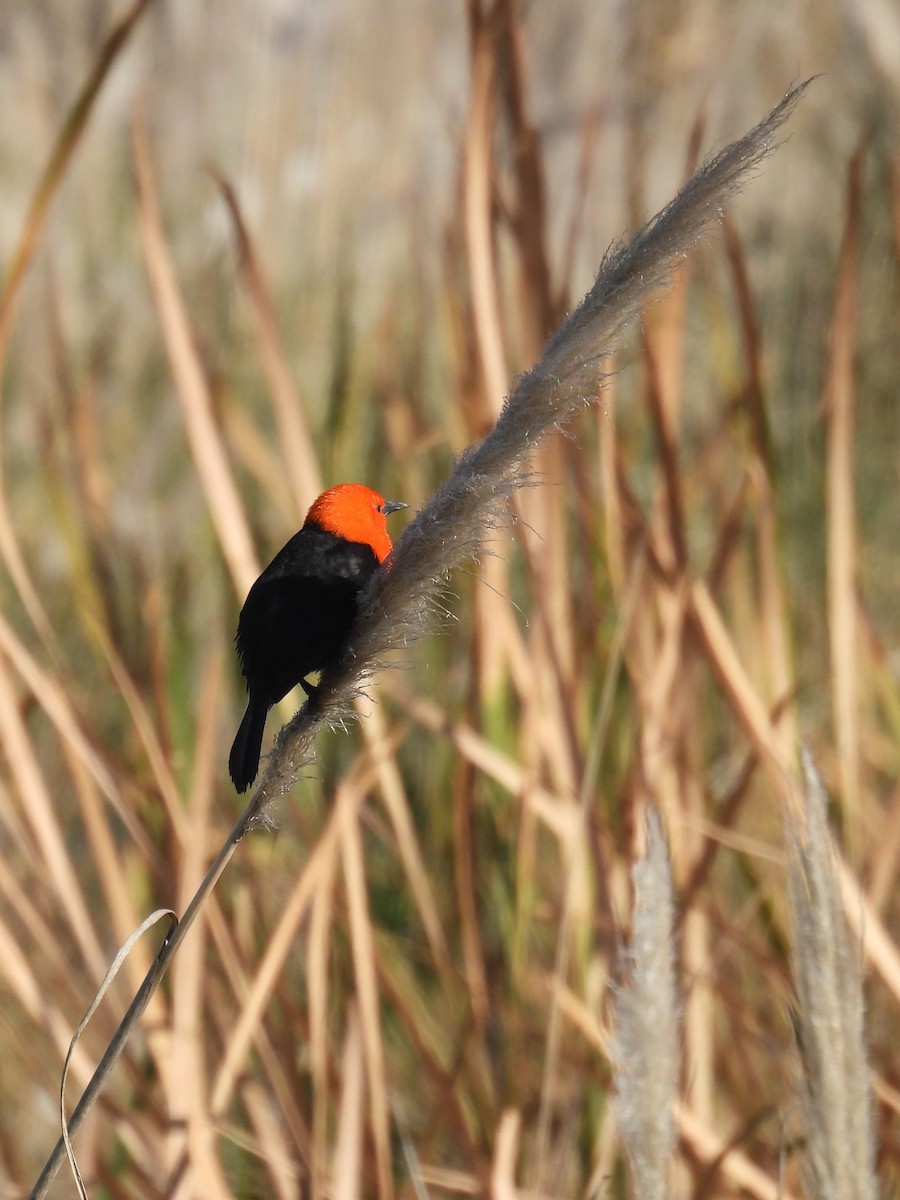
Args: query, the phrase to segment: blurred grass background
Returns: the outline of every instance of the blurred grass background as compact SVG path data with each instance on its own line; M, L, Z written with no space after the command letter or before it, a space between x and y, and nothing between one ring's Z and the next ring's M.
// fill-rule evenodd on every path
M527 494L479 572L454 578L445 633L412 647L360 727L320 739L318 766L278 808L279 832L245 844L77 1147L92 1194L113 1196L405 1194L487 1194L507 1112L520 1119L514 1173L522 1188L548 1195L628 1194L601 1041L646 805L662 809L672 848L684 1014L683 1101L700 1125L681 1125L675 1181L690 1196L797 1192L803 1158L779 796L753 731L757 703L787 755L805 738L823 770L842 846L889 935L899 919L893 884L900 847L897 515L898 81L900 14L892 5L563 0L536 5L153 0L111 69L72 154L14 307L2 358L0 646L0 1195L25 1195L55 1139L55 1096L62 1052L120 939L154 906L181 907L239 810L224 765L243 702L231 642L241 598L240 552L221 531L203 454L219 446L261 566L297 527L320 485L356 478L417 507L447 473L454 455L488 428L506 389L590 282L605 248L670 199L697 159L758 121L795 79L820 72L775 155L634 335L603 405L582 415L534 464L547 486ZM13 264L31 197L78 94L126 5L96 0L5 0L0 39L0 266ZM205 386L186 390L163 330L172 309L148 285L147 219L139 215L132 127L144 128L161 220ZM879 1171L886 1189L898 1178L897 989L881 959L867 990ZM741 693L694 592L703 580L752 690ZM73 1096L128 1000L123 984L73 1068ZM220 180L228 180L249 241L244 252ZM580 796L589 797L587 836L574 840Z

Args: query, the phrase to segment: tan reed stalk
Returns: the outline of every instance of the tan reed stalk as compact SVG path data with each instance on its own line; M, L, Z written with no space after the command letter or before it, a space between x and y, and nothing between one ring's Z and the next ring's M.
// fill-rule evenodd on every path
M272 408L277 424L287 470L288 485L293 495L295 515L301 521L312 502L323 489L320 469L306 415L288 366L272 300L233 187L224 177L216 173L215 177L231 217L239 258L240 269L260 358L269 386Z
M859 320L858 284L862 193L862 160L859 153L852 159L848 173L846 215L839 263L830 338L830 354L825 386L827 429L828 626L830 643L833 716L840 777L844 840L851 865L860 867L862 836L860 804L860 675L857 606L857 538L854 488L855 366Z
M143 124L138 116L134 123L134 156L137 176L140 223L145 258L161 321L164 338L192 452L222 549L237 591L243 595L248 591L260 569L246 517L219 430L213 416L212 398L184 302L180 292L163 233L149 149Z

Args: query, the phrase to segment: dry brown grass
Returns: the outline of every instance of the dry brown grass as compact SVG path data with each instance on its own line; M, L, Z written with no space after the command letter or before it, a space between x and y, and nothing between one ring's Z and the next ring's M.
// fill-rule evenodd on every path
M847 1164L827 1152L835 1124L857 1139L855 1188L871 1195L866 1145L885 1189L897 1178L899 968L894 881L900 845L900 711L895 674L893 399L898 191L891 171L893 80L863 94L861 60L888 36L864 5L848 39L840 10L824 7L801 73L829 66L829 36L853 52L812 89L789 142L626 343L600 408L578 414L528 462L539 485L521 492L477 572L455 573L443 601L453 616L439 636L403 650L348 733L320 733L317 763L274 809L280 830L245 838L75 1142L90 1194L117 1196L661 1194L665 1163L629 1178L613 1115L612 982L628 976L632 874L649 808L663 816L674 894L675 946L647 907L637 924L673 958L683 1033L670 1188L689 1195L799 1195L811 1160L823 1196ZM241 699L229 645L239 601L258 564L285 539L321 482L357 476L422 509L463 447L492 427L504 395L584 287L605 243L673 193L707 146L750 126L798 71L789 4L768 32L697 3L668 14L639 3L613 34L626 63L598 85L598 18L573 4L554 24L505 0L416 24L398 2L368 36L338 12L332 59L312 53L327 33L307 29L288 55L273 5L214 27L158 0L105 78L98 46L120 12L99 10L105 33L59 65L60 97L21 106L52 167L29 219L0 206L8 280L3 296L0 680L0 1194L25 1195L55 1139L54 1098L64 1048L117 946L153 907L184 908L238 815L223 763ZM250 93L216 75L241 46L273 54L271 74L380 56L381 75L332 105L320 72L318 178L333 179L332 197L291 199L277 184L294 160L294 97L274 114L254 92L241 155L209 122ZM449 63L420 112L434 175L420 209L397 183L410 156L411 76L391 72L403 27L421 61ZM861 995L850 961L862 965L875 1132L841 1117L815 1000L827 1001L857 1098L866 1088ZM154 954L140 945L72 1060L70 1093L84 1086ZM60 23L36 4L14 8L7 61L33 65L56 29L78 45L79 5ZM368 174L349 134L392 89L398 145ZM799 736L809 745L830 793L839 849L831 854L816 788L795 784ZM463 522L468 547L484 533L476 507ZM450 129L434 118L445 95L457 106ZM351 214L375 223L370 251ZM3 127L8 161L24 150Z

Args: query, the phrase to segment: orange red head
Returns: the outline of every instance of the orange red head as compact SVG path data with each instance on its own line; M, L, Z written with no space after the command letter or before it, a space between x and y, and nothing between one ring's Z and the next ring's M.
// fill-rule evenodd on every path
M341 484L324 491L312 505L304 523L304 528L312 525L352 542L365 544L371 547L379 562L383 562L393 547L387 529L386 518L390 513L406 507L404 503L387 500L371 488L358 484Z

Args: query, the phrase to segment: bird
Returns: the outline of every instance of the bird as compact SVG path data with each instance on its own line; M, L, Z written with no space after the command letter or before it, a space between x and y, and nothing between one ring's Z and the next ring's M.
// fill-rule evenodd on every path
M330 487L314 501L300 530L282 548L253 584L240 612L235 640L240 667L248 689L248 703L229 756L229 773L238 793L245 792L257 776L268 710L299 683L312 699L317 690L305 677L328 666L345 646L356 616L359 592L393 550L385 518L408 505L388 500L369 487L351 482Z

